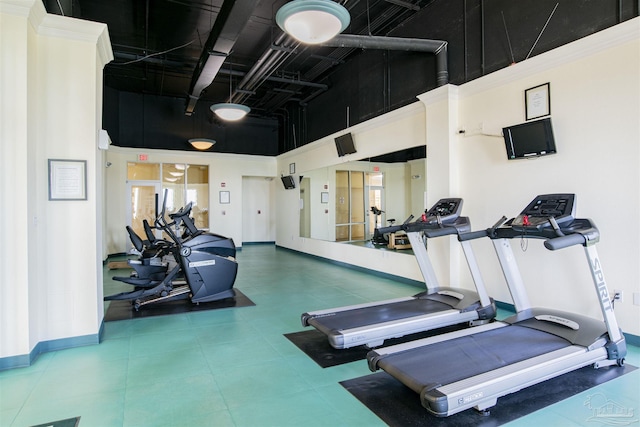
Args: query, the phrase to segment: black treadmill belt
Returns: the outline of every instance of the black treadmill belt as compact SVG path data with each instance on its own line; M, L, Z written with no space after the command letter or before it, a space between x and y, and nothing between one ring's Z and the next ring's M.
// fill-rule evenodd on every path
M487 331L401 352L384 357L378 362L378 366L418 393L425 387L431 388L441 385L448 384L543 354L563 348L572 344L562 338L540 331L515 325Z
M403 319L434 313L452 308L447 304L431 300L415 298L399 302L366 307L339 312L326 316L315 318L309 321L310 324L322 330L328 331L349 329Z

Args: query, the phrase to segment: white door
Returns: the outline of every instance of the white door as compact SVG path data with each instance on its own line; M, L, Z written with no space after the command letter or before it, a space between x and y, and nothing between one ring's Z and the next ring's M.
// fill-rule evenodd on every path
M242 242L275 242L275 217L273 214L273 210L275 195L275 186L276 180L268 177L244 177L242 191Z

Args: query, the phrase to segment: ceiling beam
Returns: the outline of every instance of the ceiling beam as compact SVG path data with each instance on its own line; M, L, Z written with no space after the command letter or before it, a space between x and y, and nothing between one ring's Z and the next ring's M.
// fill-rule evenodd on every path
M225 0L216 18L215 22L203 49L191 81L185 114L189 115L193 114L197 102L203 90L207 88L213 81L225 60L230 53L240 34L249 20L259 0Z

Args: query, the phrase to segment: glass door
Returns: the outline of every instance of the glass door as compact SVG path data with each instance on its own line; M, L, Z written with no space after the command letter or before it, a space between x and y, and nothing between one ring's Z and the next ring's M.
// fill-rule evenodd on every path
M336 197L335 220L336 224L335 231L335 241L339 242L354 241L361 241L365 239L365 193L364 172L354 171L336 171Z
M157 214L162 207L161 182L153 183L146 181L127 181L127 192L130 196L130 202L128 205L128 223L136 233L144 240L146 240L146 236L143 225L145 219L153 226ZM162 237L159 231L155 232L157 239ZM128 243L128 247L133 247L130 241L127 236Z

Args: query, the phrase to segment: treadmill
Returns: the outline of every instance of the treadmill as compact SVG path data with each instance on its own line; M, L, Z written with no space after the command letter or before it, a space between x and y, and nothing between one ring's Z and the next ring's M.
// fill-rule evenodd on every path
M465 241L461 242L477 291L440 286L428 256L423 235L427 238L455 235L470 230L469 218L460 216L463 200L459 198L447 198L440 200L418 220L400 225L381 228L380 233L388 233L403 230L408 236L426 285L427 290L414 296L303 313L301 319L303 326L312 326L327 336L331 346L337 349L344 349L361 345L365 345L371 348L382 345L385 340L452 325L467 323L472 325L486 323L495 318L496 310L494 301L487 295L470 243Z
M599 231L590 219L574 219L575 207L575 194L550 194L537 196L522 212L519 216L508 221L504 218L491 228L483 231L462 234L459 239L464 241L487 236L491 238L517 311L516 314L504 320L413 342L370 351L367 358L371 371L382 369L419 394L422 406L436 416L449 416L472 407L482 412L497 404L500 397L588 365L599 367L616 365L623 366L626 350L625 339L618 327L595 245L599 239ZM599 320L581 315L557 310L530 307L521 277L509 243L510 239L545 239L544 246L551 251L575 245L583 245L603 319Z

